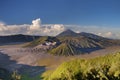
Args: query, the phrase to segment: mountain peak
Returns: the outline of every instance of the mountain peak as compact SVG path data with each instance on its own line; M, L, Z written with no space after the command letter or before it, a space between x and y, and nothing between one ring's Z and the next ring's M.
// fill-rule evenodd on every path
M67 29L63 32L73 32L71 29Z
M58 35L57 34L58 37L69 36L74 36L79 35L70 29L67 29L64 31Z

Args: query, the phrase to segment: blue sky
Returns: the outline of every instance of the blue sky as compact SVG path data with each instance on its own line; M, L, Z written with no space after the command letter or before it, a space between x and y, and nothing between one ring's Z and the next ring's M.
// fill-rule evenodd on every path
M120 0L0 0L0 20L5 22L8 24L16 24L31 23L31 20L35 19L40 17L42 19L42 23L45 24L72 24L89 25L103 25L114 26L118 26L120 25L119 20L120 22Z
M92 26L97 26L105 28L111 28L110 33L112 29L113 28L119 28L120 26L120 0L0 0L0 22L9 25L18 25L27 24L31 24L31 21L36 19L39 18L41 19L42 24L55 24L72 25L87 26L87 27L93 29L94 27ZM116 32L114 31L118 29L116 29L112 32Z

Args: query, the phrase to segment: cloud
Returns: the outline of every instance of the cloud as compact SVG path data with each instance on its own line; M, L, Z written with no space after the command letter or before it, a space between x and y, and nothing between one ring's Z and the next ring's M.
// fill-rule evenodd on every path
M7 25L4 23L0 23L0 35L6 35L17 34L21 34L21 33L25 34L27 30L27 26L30 26L26 24L20 25Z
M40 18L37 19L32 21L32 25L30 25L30 30L39 30L41 26L41 22Z
M103 34L101 33L97 33L97 35L101 36Z
M112 32L108 32L104 34L106 35L105 36L109 37L113 36L113 33Z
M36 35L40 35L42 36L46 35L51 36L55 36L66 29L71 29L76 32L78 33L81 32L86 32L96 34L100 36L111 38L120 38L120 31L119 33L120 28L119 27L115 28L117 27L110 27L109 29L107 25L107 27L105 26L94 26L96 25L90 26L85 26L75 25L71 25L55 24L42 24L40 18L37 19L33 20L32 20L31 24L14 25L8 25L2 22L0 22L0 35L4 35L19 34L23 34Z
M1 22L0 25L0 32L3 31L7 30L7 28L4 23Z
M118 39L119 38L120 40L120 30L119 32L120 28L120 27L116 27L104 26L98 26L92 25L94 26L88 25L88 26L74 25L63 25L67 28L69 28L78 33L81 32L86 32L95 34L101 36L111 38L117 38Z
M110 32L107 32L103 33L97 33L97 35L110 38L114 38L117 37L114 33Z
M32 23L28 29L27 34L38 35L45 35L54 36L65 30L65 28L63 24L52 24L42 25L41 22L40 18L37 19L32 21Z
M63 31L64 31L65 28L63 24L55 24L43 25L42 26L41 21L39 17L38 19L32 20L32 24L28 24L18 25L8 25L2 22L0 22L0 34L3 35L19 34L23 34L36 35L45 35L54 36L58 34Z
M43 30L42 33L44 35L50 35L54 36L65 30L65 26L62 24L51 24L49 25L43 25L42 30Z

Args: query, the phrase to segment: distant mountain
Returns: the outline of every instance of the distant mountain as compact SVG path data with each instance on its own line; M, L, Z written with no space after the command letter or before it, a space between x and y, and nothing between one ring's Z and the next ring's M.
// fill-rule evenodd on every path
M54 42L58 43L53 46L54 45L50 45L48 46L50 47L52 46L52 47L53 48L49 48L48 53L55 55L65 55L65 56L69 55L73 55L80 54L89 53L96 50L102 49L106 47L111 46L120 45L120 40L115 40L102 37L94 34L82 32L80 33L76 33L71 30L65 30L65 31L61 33L55 37L45 36L47 37L41 37L38 39L34 41L27 45L30 47L34 47L37 46L41 44L49 43L50 41L50 44L54 43Z
M82 32L77 34L81 35L79 36L83 36L94 39L107 39L109 38L105 38L91 33Z
M0 44L14 43L17 42L29 42L34 40L40 37L41 36L34 36L28 35L16 34L18 35L14 35L4 36L0 36Z
M75 33L75 32L69 29L68 29L66 30L56 36L59 37L79 37L83 36L88 38L97 39L95 40L100 39L109 39L101 36L100 36L90 33L83 32L79 33Z

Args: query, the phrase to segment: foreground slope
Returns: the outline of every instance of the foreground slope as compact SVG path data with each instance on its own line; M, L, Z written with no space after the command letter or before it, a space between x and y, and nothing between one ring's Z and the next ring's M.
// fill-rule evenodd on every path
M120 80L120 61L119 63L120 57L120 53L114 53L116 54L111 54L101 57L94 58L92 59L77 59L66 62L65 62L58 67L53 73L50 74L52 75L44 76L44 79L47 80Z

